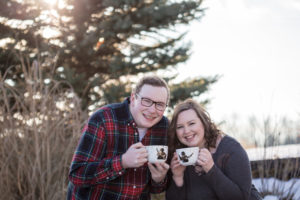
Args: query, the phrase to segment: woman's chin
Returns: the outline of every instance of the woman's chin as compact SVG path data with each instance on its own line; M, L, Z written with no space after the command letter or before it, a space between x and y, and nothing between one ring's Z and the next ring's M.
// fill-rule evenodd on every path
M189 147L194 147L198 146L196 143L192 142L185 142L185 145Z

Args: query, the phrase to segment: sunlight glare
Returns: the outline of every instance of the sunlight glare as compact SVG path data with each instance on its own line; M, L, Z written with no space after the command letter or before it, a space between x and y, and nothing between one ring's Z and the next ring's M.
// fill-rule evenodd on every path
M57 0L42 0L51 5L55 5L57 2Z
M41 0L43 1L48 4L49 4L50 7L54 7L58 6L59 9L65 8L69 9L69 10L73 8L73 6L69 5L66 4L66 0Z
M54 38L52 37L57 37L59 35L59 31L56 30L49 27L45 27L47 28L44 28L42 32L42 36L47 39Z

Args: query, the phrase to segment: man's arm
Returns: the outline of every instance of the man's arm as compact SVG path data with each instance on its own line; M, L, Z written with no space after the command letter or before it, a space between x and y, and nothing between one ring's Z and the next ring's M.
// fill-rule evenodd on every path
M101 117L97 116L92 116L89 121L85 126L83 130L83 133L75 152L70 169L69 175L69 179L73 184L85 187L93 185L100 183L104 183L110 181L123 174L125 170L121 165L122 161L121 155L117 155L112 157L106 157L107 145L105 131L104 127L101 123L97 121Z

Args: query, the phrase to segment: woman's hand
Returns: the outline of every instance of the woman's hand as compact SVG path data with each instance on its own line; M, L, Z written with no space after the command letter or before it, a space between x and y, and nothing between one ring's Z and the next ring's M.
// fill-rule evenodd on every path
M178 156L176 152L174 152L173 157L171 161L171 170L173 175L173 179L177 186L180 187L184 184L183 183L184 172L186 168L187 167L183 166L180 164Z
M202 166L203 170L207 173L213 166L214 164L214 160L213 162L212 156L208 149L204 148L203 148L201 149L200 149L197 161L196 161L198 165Z

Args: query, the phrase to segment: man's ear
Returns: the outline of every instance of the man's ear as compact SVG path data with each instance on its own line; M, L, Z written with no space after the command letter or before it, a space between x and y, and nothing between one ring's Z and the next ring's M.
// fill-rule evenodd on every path
M134 102L134 101L136 98L136 96L134 92L132 92L130 98L130 103Z

